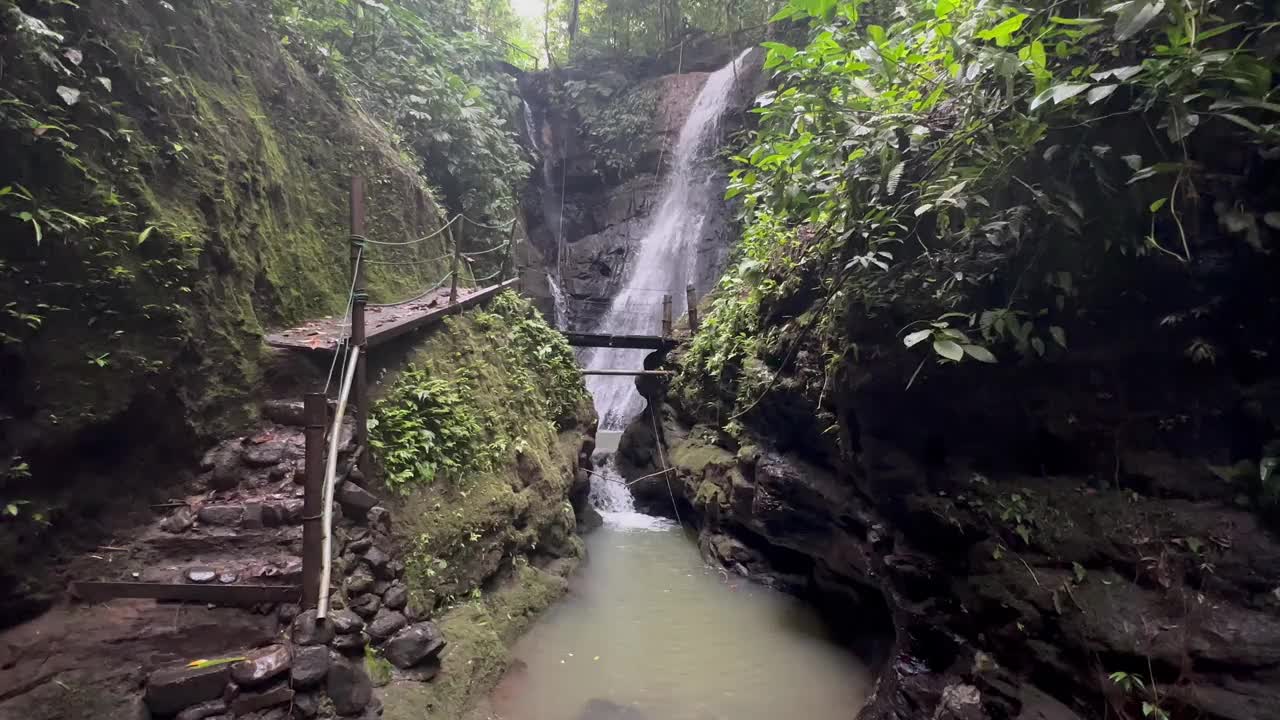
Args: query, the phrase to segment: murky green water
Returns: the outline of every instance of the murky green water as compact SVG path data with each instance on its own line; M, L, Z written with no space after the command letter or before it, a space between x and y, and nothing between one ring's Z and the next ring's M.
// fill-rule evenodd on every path
M844 720L852 718L868 692L869 680L865 668L851 653L826 639L818 618L798 600L704 566L693 543L679 530L659 519L637 524L634 517L621 517L586 537L590 557L574 578L570 595L545 615L515 647L516 664L492 696L492 709L504 720Z

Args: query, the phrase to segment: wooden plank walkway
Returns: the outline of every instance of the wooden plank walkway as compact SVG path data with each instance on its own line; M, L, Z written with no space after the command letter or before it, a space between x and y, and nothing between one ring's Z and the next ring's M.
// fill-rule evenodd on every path
M468 289L459 288L458 303L449 305L449 287L440 288L433 294L412 302L395 305L368 305L365 312L367 343L372 348L420 328L439 322L449 315L458 313L490 298L505 289L514 287L519 281L512 279L499 284L482 288ZM332 352L347 330L342 317L329 317L309 322L298 327L268 334L265 339L269 346L286 349Z

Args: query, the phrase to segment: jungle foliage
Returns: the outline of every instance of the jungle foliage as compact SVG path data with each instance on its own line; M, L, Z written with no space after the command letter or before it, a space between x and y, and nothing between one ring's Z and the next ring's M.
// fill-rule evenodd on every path
M571 62L576 64L596 58L653 56L671 49L690 33L721 35L758 28L764 25L778 5L774 0L548 0L544 33L545 49L555 63Z
M749 407L804 346L822 357L822 372L859 358L859 342L877 341L870 328L897 330L897 346L921 354L912 383L927 363L1034 363L1065 356L1075 334L1091 332L1101 316L1142 327L1192 365L1259 362L1273 353L1274 340L1258 330L1259 310L1243 304L1228 324L1229 302L1205 279L1222 279L1223 267L1268 259L1280 234L1280 200L1273 179L1280 150L1280 119L1274 46L1279 28L1261 3L1146 0L1059 2L1041 8L984 0L930 0L895 5L859 0L792 0L774 18L810 23L807 46L769 42L766 66L776 85L756 101L759 125L735 160L728 197L740 199L745 230L739 261L724 280L686 367L730 387L740 407ZM799 306L796 316L766 318L775 308ZM686 386L704 381L686 372Z

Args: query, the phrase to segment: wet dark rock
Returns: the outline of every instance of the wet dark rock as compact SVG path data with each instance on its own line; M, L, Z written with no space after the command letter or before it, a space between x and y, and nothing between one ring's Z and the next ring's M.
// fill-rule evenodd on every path
M156 715L170 715L193 705L220 698L230 677L230 668L226 665L197 668L189 668L184 665L159 669L148 677L144 698L149 709Z
M379 596L383 596L391 587L391 582L387 580L376 580L368 591Z
M212 716L226 713L228 709L227 703L222 698L201 703L184 709L175 716L174 720L203 720Z
M244 515L244 508L240 505L207 505L200 508L196 516L202 524L233 527L239 525Z
M370 573L361 568L356 570L352 575L348 577L344 583L344 590L351 596L356 596L370 591L374 585L374 579Z
M301 719L314 717L318 714L320 707L320 697L318 693L310 693L303 692L295 694L293 701L293 717Z
M373 543L372 535L365 528L360 533L353 536L353 538L347 543L346 550L353 553L363 553L371 547Z
M316 610L312 609L303 612L296 617L292 624L292 641L298 645L324 645L333 639L335 633L333 625L326 621L318 621Z
M207 454L201 464L201 468L212 472L209 477L209 485L212 490L221 491L233 489L239 485L243 476L243 472L240 462L240 450L233 444L224 444L213 449Z
M295 603L282 603L277 608L277 616L282 622L291 623L298 615L301 611L299 605Z
M408 599L408 591L405 585L397 583L388 588L383 597L383 602L384 606L393 610L401 610L406 606Z
M368 511L366 518L370 527L376 530L387 533L391 532L391 514L386 508L379 506L375 506Z
M397 667L403 669L411 667L430 657L435 657L447 646L443 635L434 623L424 622L407 627L394 634L384 647L383 652L387 660Z
M637 708L622 705L603 699L592 699L586 703L581 713L577 716L577 720L646 720L646 715Z
M286 684L279 684L269 689L257 692L243 692L232 701L232 711L238 717L288 703L294 698L294 691Z
M261 444L251 446L243 452L243 462L250 467L261 468L267 468L278 464L285 459L287 448L284 440L272 440Z
M382 579L390 579L391 577L388 566L391 561L391 555L374 544L365 552L363 558L364 562L369 566L375 576Z
M337 493L337 500L347 514L359 518L365 517L368 512L378 504L378 499L365 489L353 483L343 483Z
M367 620L374 617L378 613L381 608L381 602L379 598L371 593L366 593L353 599L351 603L351 610Z
M326 646L318 645L299 646L294 649L293 656L291 678L294 687L307 687L320 682L327 673L329 665L329 651Z
M440 672L442 665L439 658L433 657L427 659L412 667L404 669L397 669L392 676L396 679L413 681L414 682L427 682L435 678Z
M282 502L280 508L280 515L282 524L297 524L301 522L304 508L304 500L300 498L289 498Z
M262 404L262 413L264 417L277 424L296 427L306 427L304 401L288 400L268 400Z
M354 634L338 635L332 642L330 647L346 655L362 655L368 643L364 633L352 633Z
M375 641L384 640L390 637L407 625L407 619L401 613L384 608L379 610L368 626L368 633Z
M274 645L251 651L245 655L246 659L232 665L231 672L233 680L243 686L258 686L290 670L292 658L289 647L285 645Z
M337 610L328 613L328 620L333 626L336 632L340 635L358 633L364 628L364 621L358 616L352 612L347 610Z
M369 704L373 696L372 682L365 671L363 661L359 660L350 660L341 657L332 658L326 680L326 691L338 713L342 715L354 715L365 709Z
M206 568L190 568L185 571L184 575L187 581L196 584L205 584L213 582L217 577L216 571Z
M178 534L186 531L194 525L197 516L187 507L181 507L176 509L167 517L161 522L160 527L163 531L175 534Z
M259 502L249 502L244 504L241 526L247 529L259 529L265 527L264 516L264 505Z

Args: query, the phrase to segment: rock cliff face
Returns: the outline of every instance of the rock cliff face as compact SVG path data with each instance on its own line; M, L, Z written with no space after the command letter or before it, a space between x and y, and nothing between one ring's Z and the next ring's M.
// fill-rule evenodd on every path
M698 524L704 554L737 572L814 598L833 621L857 637L884 637L878 685L859 718L1088 718L1140 716L1143 701L1156 703L1170 716L1236 720L1273 717L1280 698L1280 543L1249 504L1258 466L1234 465L1230 438L1273 430L1255 413L1262 388L1238 387L1220 378L1137 401L1137 392L1171 380L1160 366L1116 362L1132 369L1105 386L1087 367L1057 367L1051 381L1042 368L1000 378L988 368L953 372L903 391L911 367L886 343L883 355L855 369L848 365L829 386L799 358L757 406L738 420L744 427L732 437L722 432L712 396L681 386L668 398L656 387L649 393L660 417L661 454L647 415L628 430L621 449L627 474L635 478L669 466L671 471L634 486L643 506L670 515L669 479L683 517ZM1102 444L1111 414L1123 409L1130 417L1172 417L1168 407L1201 407L1194 417L1149 432L1133 427L1114 443ZM1137 677L1146 689L1124 690L1111 673ZM1124 387L1134 392L1127 407L1115 399Z
M526 141L541 165L524 194L523 203L532 249L526 287L549 302L546 274L560 279L573 328L591 329L625 280L626 271L658 200L663 174L672 168L671 153L689 110L709 72L732 59L727 49L710 46L690 51L687 58L599 70L576 69L523 75L519 84L526 103ZM712 229L701 242L695 283L701 295L715 285L727 256L732 221L727 202L716 208L704 227ZM760 75L753 69L741 78L720 131L726 139L743 126L745 109L759 89Z

